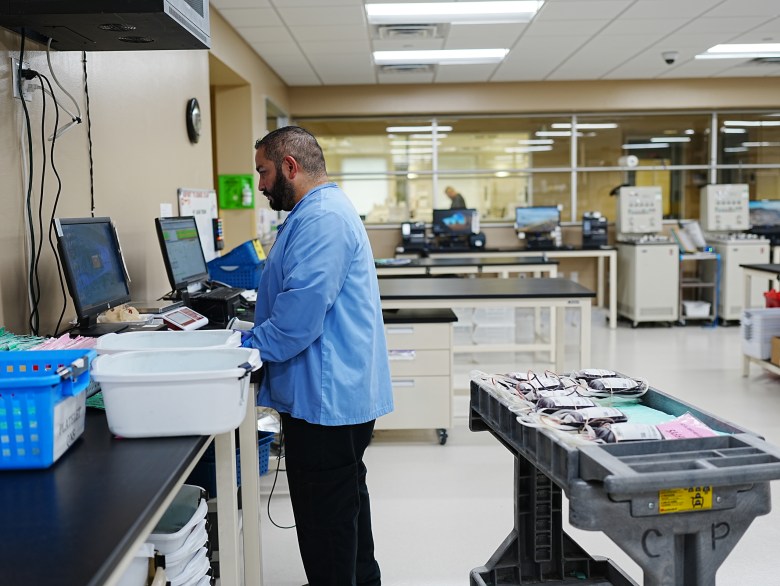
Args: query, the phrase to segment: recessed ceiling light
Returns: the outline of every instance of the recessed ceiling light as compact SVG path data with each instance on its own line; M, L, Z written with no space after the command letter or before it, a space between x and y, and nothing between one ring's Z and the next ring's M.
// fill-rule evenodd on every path
M765 127L780 126L780 121L776 121L772 120L770 121L754 120L748 121L730 120L726 120L722 123L726 126L754 127Z
M780 57L780 43L759 43L757 44L722 44L716 45L710 48L704 53L695 56L696 59L744 59L768 57Z
M747 132L748 131L744 128L730 127L722 127L720 130L721 133L738 134L743 134Z
M687 136L681 137L668 136L666 137L654 137L650 138L650 143L686 143L691 142L691 138Z
M517 141L518 144L523 145L550 145L554 144L554 139L522 139Z
M557 130L559 131L536 131L534 136L541 137L570 137L573 133L570 131ZM583 133L577 132L576 134L578 137L583 135Z
M387 127L385 132L391 133L396 132L400 133L409 132L432 132L435 128L433 126L397 126L393 127ZM435 126L436 132L447 132L452 131L452 126Z
M521 23L530 21L542 5L544 1L501 1L467 2L380 3L364 5L369 24L409 24L462 23L479 24L502 23Z
M575 127L579 130L608 129L614 129L619 126L615 123L577 123ZM573 125L570 123L554 123L550 126L555 129L570 129Z
M396 64L483 64L498 63L502 61L508 53L509 49L501 48L499 49L468 49L446 50L418 50L396 51L374 51L373 55L375 64L379 65Z
M662 143L646 143L624 144L623 143L622 148L626 150L641 149L654 149L667 148L670 146L668 142Z
M521 154L533 152L539 152L552 151L554 148L550 145L538 145L534 146L530 146L508 147L503 150L507 153L517 153Z
M504 178L510 176L510 173L506 171L499 171L494 173L495 177L500 178Z

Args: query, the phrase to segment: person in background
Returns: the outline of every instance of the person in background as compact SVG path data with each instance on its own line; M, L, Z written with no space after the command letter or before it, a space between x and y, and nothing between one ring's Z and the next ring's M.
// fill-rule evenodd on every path
M451 202L450 209L464 209L467 207L464 199L462 195L456 191L454 187L448 185L445 189L445 194L450 198Z
M258 403L280 412L290 494L302 560L310 586L380 586L380 568L375 558L370 507L363 456L372 436L375 420L393 409L388 359L378 285L372 250L362 221L344 192L328 179L323 153L315 137L303 128L288 126L273 131L255 143L255 160L260 188L273 210L291 212L280 227L259 280L254 325L242 345L259 349L265 367Z

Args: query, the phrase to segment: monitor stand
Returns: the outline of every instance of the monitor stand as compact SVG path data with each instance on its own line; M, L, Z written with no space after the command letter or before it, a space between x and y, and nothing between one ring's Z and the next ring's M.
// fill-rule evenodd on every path
M68 332L71 337L81 336L88 337L98 337L110 333L118 333L127 329L129 325L122 323L97 323L94 318L84 318L73 328Z

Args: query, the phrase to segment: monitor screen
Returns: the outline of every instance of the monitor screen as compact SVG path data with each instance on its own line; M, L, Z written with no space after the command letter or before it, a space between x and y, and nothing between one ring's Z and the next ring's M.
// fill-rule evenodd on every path
M560 220L560 212L557 206L532 206L528 207L516 207L515 225L516 231L527 233L549 233L555 230L559 226Z
M155 218L156 229L169 281L173 290L178 291L186 289L190 285L202 282L209 278L208 270L200 240L197 225L194 217L190 216L162 218Z
M98 314L108 309L130 301L129 286L118 238L110 218L66 218L54 219L60 258L71 298L73 299L80 325L87 326L92 323Z
M433 209L432 231L434 235L449 235L453 236L462 235L467 235L478 232L479 228L477 222L477 211L474 209Z
M763 200L759 201L749 201L749 218L750 224L754 227L780 227L780 200Z

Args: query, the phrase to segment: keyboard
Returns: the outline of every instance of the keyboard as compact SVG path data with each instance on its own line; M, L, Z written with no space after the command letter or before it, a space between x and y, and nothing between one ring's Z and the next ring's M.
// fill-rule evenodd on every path
M197 295L197 299L212 300L217 301L224 300L228 300L240 295L245 290L240 288L224 287L219 287Z

